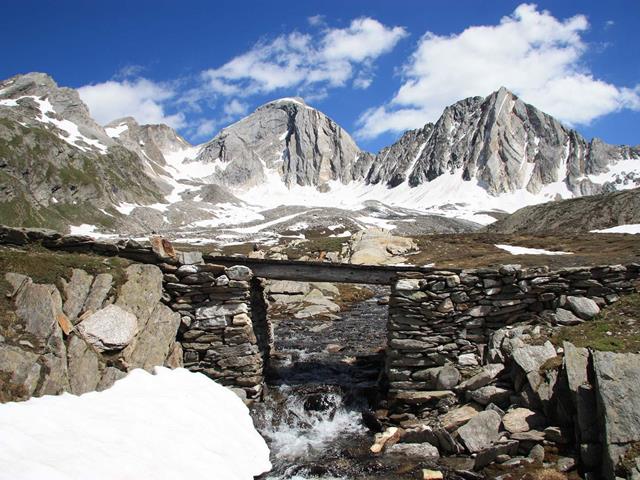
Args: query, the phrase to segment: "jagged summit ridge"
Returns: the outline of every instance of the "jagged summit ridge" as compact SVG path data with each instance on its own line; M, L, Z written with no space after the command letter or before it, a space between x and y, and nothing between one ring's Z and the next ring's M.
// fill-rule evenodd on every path
M569 129L553 118L521 100L504 87L485 98L475 97L466 99L446 108L437 122L407 133L395 144L380 152L376 158L366 180L372 183L384 182L391 188L406 180L410 186L417 186L433 180L443 174L459 172L463 180L476 181L491 194L496 195L524 189L535 194L540 192L545 185L562 184L568 192L577 195L597 193L603 188L586 177L605 172L610 164L623 159L640 158L640 148L610 146L596 139L589 143L574 130Z

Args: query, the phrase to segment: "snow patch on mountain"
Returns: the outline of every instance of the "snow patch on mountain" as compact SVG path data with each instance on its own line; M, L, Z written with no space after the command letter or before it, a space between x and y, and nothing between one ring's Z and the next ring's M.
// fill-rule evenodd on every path
M109 137L113 138L117 138L124 132L129 129L128 124L124 123L114 127L105 127L105 131Z

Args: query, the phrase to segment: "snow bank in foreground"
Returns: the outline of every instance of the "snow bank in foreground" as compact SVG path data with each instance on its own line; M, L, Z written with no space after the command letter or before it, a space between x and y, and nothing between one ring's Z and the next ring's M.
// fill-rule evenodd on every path
M156 366L154 375L142 370L134 370L108 390L76 396L67 394L34 398L27 402L0 404L0 479L56 480L88 478L95 479L183 479L214 478L220 480L249 480L271 468L268 447L254 428L247 408L234 393L200 374L181 369L171 370Z
M597 230L592 230L591 233L623 233L636 234L640 234L640 224L628 224L622 225L605 229Z
M505 250L514 255L569 255L573 254L572 252L552 251L541 249L531 248L516 246L501 244L497 244L494 246L500 249Z

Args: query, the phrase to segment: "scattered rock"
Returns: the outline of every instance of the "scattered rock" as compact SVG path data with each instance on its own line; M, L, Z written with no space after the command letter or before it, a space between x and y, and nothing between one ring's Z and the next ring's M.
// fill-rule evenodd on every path
M439 458L439 452L437 448L428 443L397 443L386 448L385 451L387 454L413 458L418 459L435 458Z
M560 308L558 308L555 313L555 320L558 325L571 326L579 324L585 321L581 319L568 310Z
M449 390L456 386L459 382L461 378L460 372L451 364L447 364L439 369L437 376L437 380L436 387L439 390Z
M241 265L238 265L227 268L225 271L226 275L230 280L245 281L249 281L253 276L252 271L248 267Z
M505 369L504 365L500 363L495 363L491 364L488 364L483 367L482 371L462 383L457 387L461 390L475 390L488 385L490 383Z
M440 480L444 478L443 473L440 471L426 469L422 469L422 479L425 480Z
M451 432L468 422L468 421L479 413L480 409L472 404L468 404L452 410L446 413L441 419L441 423L446 430Z
M516 433L525 432L542 425L546 422L546 419L540 414L525 408L516 408L507 412L502 419L503 424L505 429L511 433Z
M464 425L457 430L457 434L460 438L470 453L475 453L491 446L499 437L499 429L501 422L500 416L496 412L490 411L483 411L474 416Z
M535 462L541 463L544 461L545 457L545 451L543 446L538 444L533 447L530 451L528 457L534 461Z
M596 302L590 298L574 296L567 296L567 304L574 313L579 317L586 320L589 320L599 313L600 309Z
M504 406L509 400L513 392L504 388L491 385L489 385L471 392L470 393L470 398L478 403L482 405L487 405L491 403Z
M402 432L399 428L395 427L388 427L384 432L376 434L375 437L374 444L370 447L370 451L375 454L380 453L388 442L390 446L391 445L399 440L401 436Z

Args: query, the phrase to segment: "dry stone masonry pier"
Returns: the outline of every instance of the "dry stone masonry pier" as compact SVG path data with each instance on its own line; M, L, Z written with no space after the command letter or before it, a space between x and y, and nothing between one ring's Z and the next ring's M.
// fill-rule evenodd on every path
M456 398L453 388L460 382L460 373L483 364L501 362L500 354L490 343L498 340L491 334L505 327L521 323L573 325L592 318L604 306L618 300L620 294L634 291L634 281L640 277L640 264L576 268L552 271L546 267L522 268L517 265L507 265L493 269L434 271L428 274L410 274L393 284L389 305L387 367L390 399L395 408L402 409L411 406L438 405L444 398L454 402Z
M240 265L227 268L213 264L196 263L177 265L163 264L165 288L170 297L170 307L181 314L181 327L179 337L184 351L184 366L192 371L201 372L223 384L237 389L244 398L259 398L262 390L264 365L268 358L272 342L271 328L266 315L266 306L260 280L254 278L250 269Z

